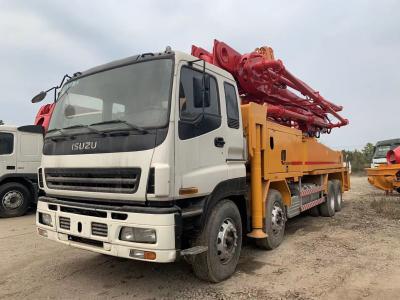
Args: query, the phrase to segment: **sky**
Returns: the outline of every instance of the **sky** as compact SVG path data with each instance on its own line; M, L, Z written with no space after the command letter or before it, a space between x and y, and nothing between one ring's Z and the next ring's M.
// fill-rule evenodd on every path
M369 1L365 0L347 1L343 0L251 1L199 1L181 0L159 1L74 1L41 1L0 0L0 118L7 124L23 125L32 123L41 104L31 104L30 99L39 92L58 84L64 74L72 74L114 60L141 53L163 51L168 44L173 49L190 52L192 43L211 50L213 39L224 41L240 52L247 53L262 45L272 46L276 57L283 60L288 70L317 90L328 100L344 107L342 115L349 119L350 124L322 136L320 141L335 149L360 149L368 142L374 143L378 140L400 137L400 97L398 93L400 86L400 1L392 0ZM45 101L49 102L53 99L49 95Z

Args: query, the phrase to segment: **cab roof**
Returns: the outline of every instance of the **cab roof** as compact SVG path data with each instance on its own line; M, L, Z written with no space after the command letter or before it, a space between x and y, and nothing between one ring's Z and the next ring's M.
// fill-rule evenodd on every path
M198 58L184 52L178 51L173 51L169 49L163 52L147 53L140 54L117 60L101 65L91 68L83 72L79 72L75 73L73 77L68 81L73 80L97 73L116 68L140 62L152 60L156 59L171 58L175 58L175 61L198 61L193 63L198 66L202 66L203 62L198 60ZM206 68L211 71L227 78L227 79L234 80L233 76L228 72L212 64L206 63Z
M0 132L22 132L34 134L43 134L43 127L38 125L27 125L23 126L7 125L0 125Z
M9 131L16 132L18 127L14 125L0 125L0 131Z
M400 144L400 138L396 138L398 139L393 139L378 141L376 144L376 146L386 145L399 144Z

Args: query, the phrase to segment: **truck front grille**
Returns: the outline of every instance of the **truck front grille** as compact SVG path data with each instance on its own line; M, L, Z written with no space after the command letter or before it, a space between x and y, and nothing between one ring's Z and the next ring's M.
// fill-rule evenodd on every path
M60 228L67 230L70 230L70 218L60 216L59 219L59 224Z
M104 237L107 237L108 233L108 229L107 224L101 223L93 222L92 221L91 226L92 235Z
M138 168L104 169L106 168L65 168L61 169L51 168L45 168L45 178L47 186L51 189L63 190L110 193L135 193L139 184L141 170Z

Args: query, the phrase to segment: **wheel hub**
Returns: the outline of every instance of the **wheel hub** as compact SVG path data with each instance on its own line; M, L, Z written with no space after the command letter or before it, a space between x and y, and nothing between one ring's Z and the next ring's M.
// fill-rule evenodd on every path
M229 262L235 254L237 245L237 239L238 239L236 227L231 219L225 219L221 225L218 232L217 241L217 254L221 262L224 264Z
M282 230L284 225L284 220L283 211L281 207L277 204L275 204L272 210L271 215L271 222L273 234L275 235L279 234Z
M13 190L6 193L3 197L2 202L3 206L7 209L16 209L22 205L23 203L23 194L18 191Z

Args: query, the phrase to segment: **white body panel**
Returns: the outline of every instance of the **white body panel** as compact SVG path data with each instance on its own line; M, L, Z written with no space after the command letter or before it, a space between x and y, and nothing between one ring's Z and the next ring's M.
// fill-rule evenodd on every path
M49 209L47 203L39 201L37 209L36 223L37 227L46 230L49 239L76 247L83 249L105 254L133 259L129 254L131 249L148 251L152 251L156 253L156 258L153 262L170 262L174 261L176 257L175 242L175 227L174 214L157 214L127 213L128 216L126 220L115 220L111 218L111 211L107 211L107 217L103 218L76 214L65 212L59 210L55 211ZM156 244L146 244L123 241L119 240L119 234L122 226L152 228L156 230L157 240ZM101 237L91 234L91 222L107 224L108 230L108 237ZM95 240L103 243L103 247L99 247L68 240L68 235ZM53 222L52 226L47 226L39 223L38 216L41 212L46 213L51 215ZM59 222L59 216L70 218L70 230L60 229ZM81 223L82 231L78 232L78 222Z
M387 162L386 158L374 158L376 159L372 159L371 168L373 168L377 167L382 164L387 164Z
M14 136L13 152L9 154L0 155L0 176L8 174L36 174L41 161L43 142L43 138L41 134L30 133L18 131L16 126L8 126L2 125L0 128L0 133L8 133Z
M212 65L206 65L206 72L211 75L217 80L221 118L221 126L214 130L190 139L181 140L177 134L175 138L175 193L176 197L184 198L186 196L179 196L179 190L182 188L198 188L198 196L210 194L218 184L228 179L245 177L244 154L244 146L242 122L239 108L239 113L240 125L238 129L229 128L227 124L227 118L224 85L224 81L236 86L235 82L230 74ZM179 106L178 104L179 92L176 88L174 102L175 107L174 110L176 119L179 119ZM222 136L225 142L224 147L219 148L214 145L214 139ZM179 81L179 70L182 66L186 66L188 59L184 59L177 67L178 76L176 80ZM201 71L203 66L201 62L193 64L193 68ZM179 122L175 123L175 131L178 132ZM240 160L237 162L229 162L229 159L236 160ZM189 60L196 60L193 56Z
M147 178L150 164L154 149L135 152L109 153L76 155L57 155L43 156L41 166L44 170L47 168L118 168L130 166L131 167L139 167L142 171L140 183L136 193L132 194L125 194L107 193L83 191L71 191L67 190L51 189L47 186L46 181L44 187L46 194L53 196L76 197L81 197L97 199L107 199L111 200L116 199L120 200L143 201L145 200L146 187L147 182L141 178Z

